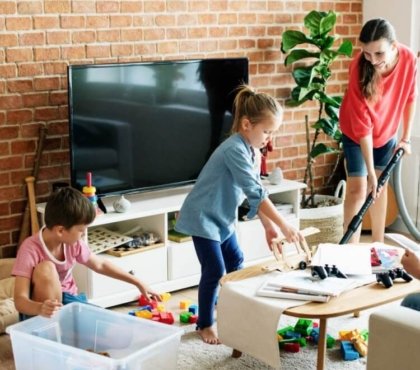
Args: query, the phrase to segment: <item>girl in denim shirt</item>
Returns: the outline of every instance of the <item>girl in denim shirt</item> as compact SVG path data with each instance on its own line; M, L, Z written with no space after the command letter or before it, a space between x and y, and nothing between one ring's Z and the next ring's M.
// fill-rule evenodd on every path
M248 86L242 85L234 101L234 119L231 136L216 149L202 170L194 187L187 197L181 209L175 228L178 231L192 236L198 259L201 265L201 276L198 291L199 315L197 329L204 342L211 344L220 344L214 326L214 310L219 280L225 274L242 268L243 260L243 253L238 244L235 229L238 206L247 198L250 208L247 218L253 218L257 213L265 230L267 242L271 249L271 241L278 236L278 227L288 242L298 242L303 240L302 235L279 214L269 198L266 190L261 183L259 175L254 168L254 151L265 146L282 123L282 109L276 100L264 93L256 93Z

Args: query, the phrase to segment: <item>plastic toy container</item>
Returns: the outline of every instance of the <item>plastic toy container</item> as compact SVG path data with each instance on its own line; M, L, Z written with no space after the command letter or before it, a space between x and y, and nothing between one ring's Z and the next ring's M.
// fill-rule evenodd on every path
M178 348L183 330L179 328L115 312L91 305L76 303L72 303L63 307L53 318L35 317L8 327L7 331L10 335L14 355L16 370L55 370L59 369L72 370L137 370L176 369Z

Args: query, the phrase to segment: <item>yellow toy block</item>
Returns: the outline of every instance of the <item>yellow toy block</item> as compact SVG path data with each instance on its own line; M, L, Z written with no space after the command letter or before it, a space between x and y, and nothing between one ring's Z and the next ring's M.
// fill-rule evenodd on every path
M141 311L136 311L135 314L138 318L139 317L147 319L152 319L153 315L150 311L146 310L139 310Z
M171 299L171 294L168 292L164 292L166 293L162 293L161 296L163 302L165 302L169 301L170 297Z
M191 301L189 300L181 300L180 303L180 309L187 310L188 310L189 306L191 305Z
M162 303L158 303L156 309L160 312L165 312L166 308L165 310L165 305Z

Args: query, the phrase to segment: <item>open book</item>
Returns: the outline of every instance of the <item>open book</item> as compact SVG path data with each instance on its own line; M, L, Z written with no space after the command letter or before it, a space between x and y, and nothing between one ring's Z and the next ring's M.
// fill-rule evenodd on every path
M326 302L331 297L340 295L342 292L377 281L374 274L362 275L356 275L350 276L346 279L331 277L321 280L322 279L312 277L309 270L298 270L289 272L276 274L276 276L268 278L257 291L256 294L260 296L278 298L284 298L305 300Z

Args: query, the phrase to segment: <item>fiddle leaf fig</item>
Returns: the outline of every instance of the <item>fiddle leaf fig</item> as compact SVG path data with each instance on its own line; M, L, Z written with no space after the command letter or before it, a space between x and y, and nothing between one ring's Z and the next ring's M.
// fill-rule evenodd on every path
M332 75L331 66L336 59L342 56L351 57L353 48L349 39L339 43L339 36L332 34L337 20L337 14L333 11L311 11L304 17L304 26L308 33L296 30L287 30L282 34L281 51L287 55L284 62L285 66L293 66L292 75L296 86L292 88L291 95L286 104L290 107L297 107L309 101L317 101L319 105L318 116L315 123L310 126L315 130L312 140L308 130L307 141L310 149L307 161L304 182L311 181L309 199L314 199L314 192L312 166L314 158L322 154L335 153L341 156L341 142L342 134L339 128L339 113L342 97L338 96L332 96L327 93L329 81ZM318 143L321 131L331 138L332 144ZM302 207L308 207L305 190L302 194ZM295 66L298 61L299 65Z

